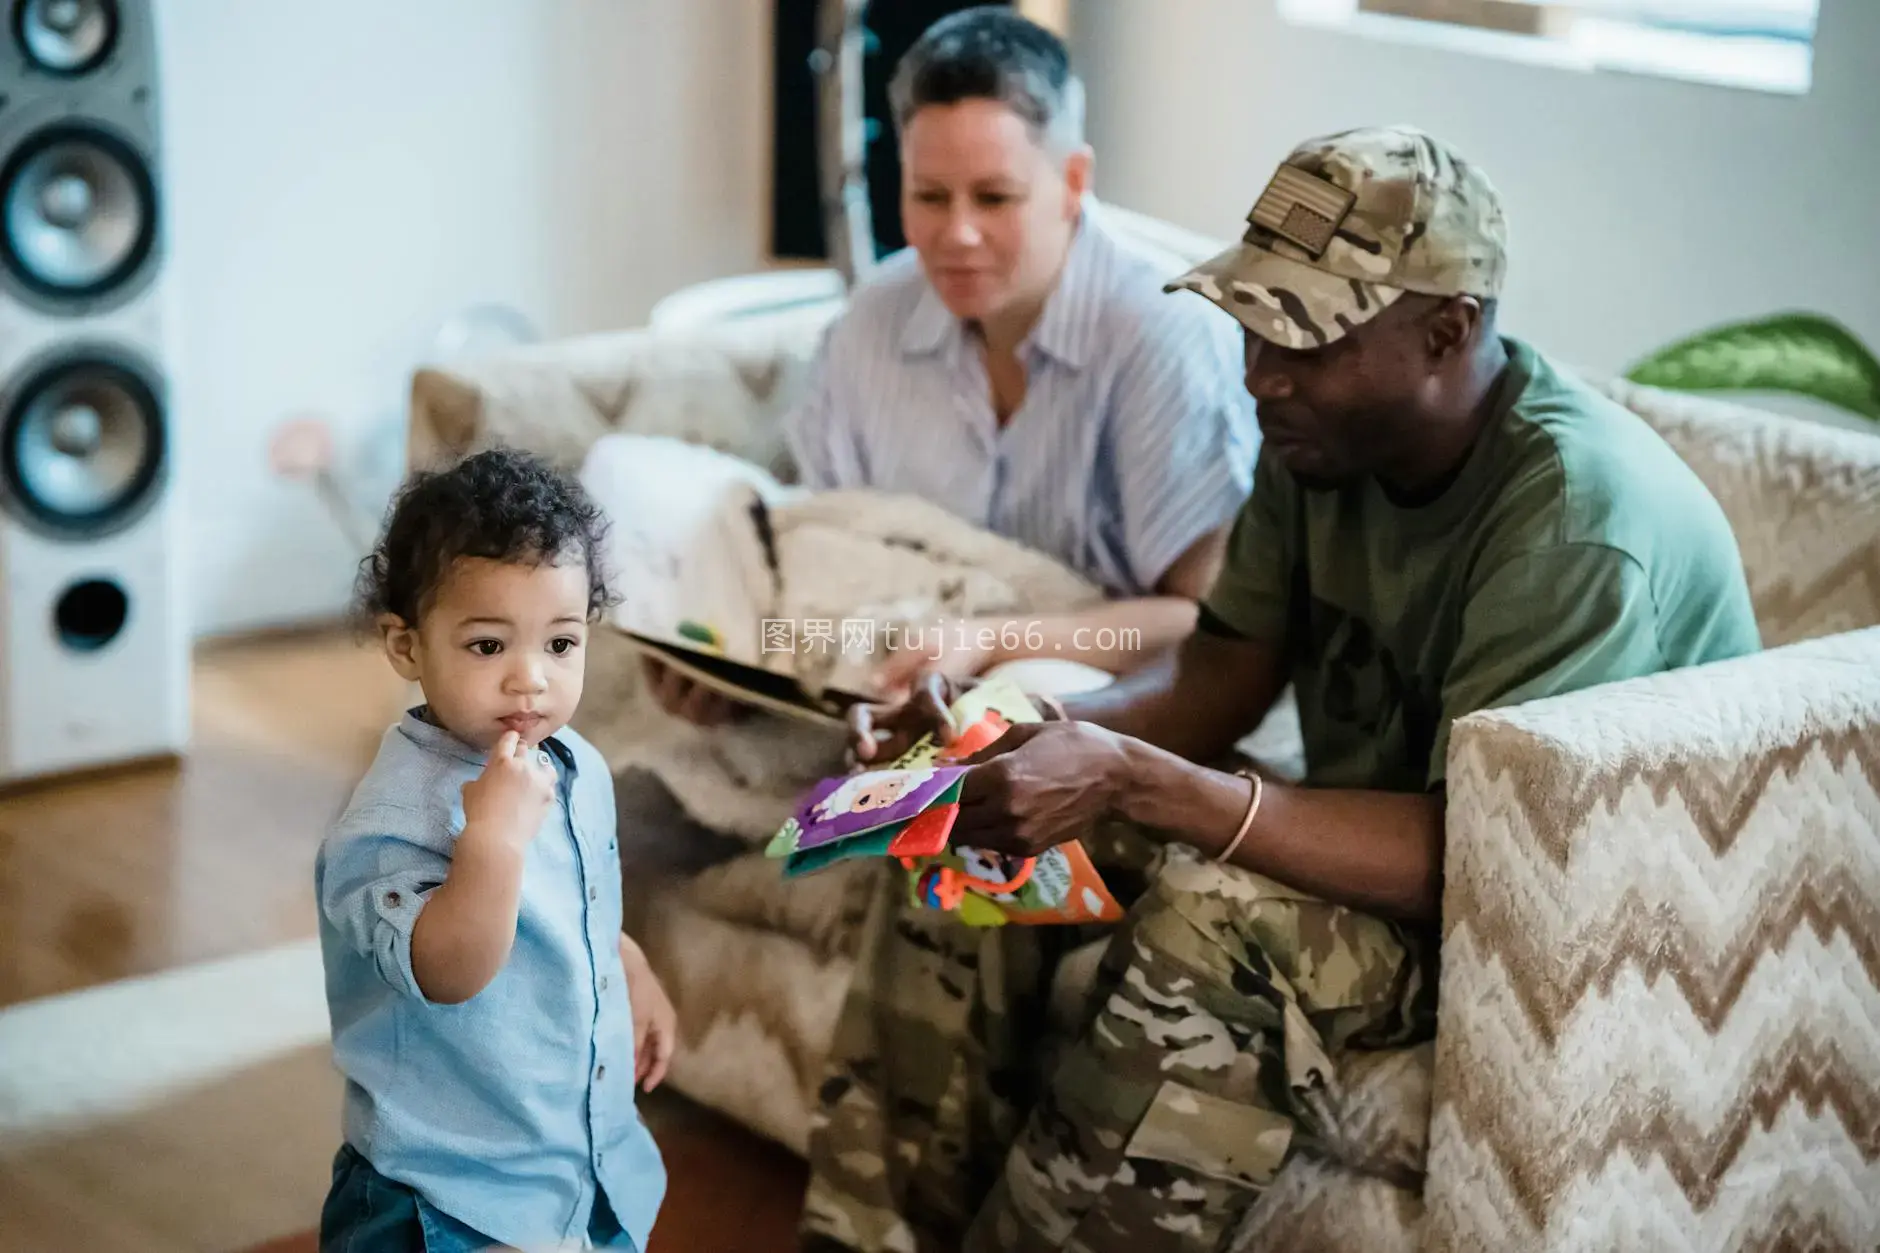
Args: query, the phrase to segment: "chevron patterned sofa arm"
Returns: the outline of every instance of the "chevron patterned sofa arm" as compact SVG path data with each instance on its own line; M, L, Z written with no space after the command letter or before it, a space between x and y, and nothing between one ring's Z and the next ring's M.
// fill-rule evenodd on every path
M1424 1245L1425 1250L1581 1250L1872 1249L1880 1246L1880 627L1769 650L1760 655L1473 716L1456 724L1450 757L1443 958Z

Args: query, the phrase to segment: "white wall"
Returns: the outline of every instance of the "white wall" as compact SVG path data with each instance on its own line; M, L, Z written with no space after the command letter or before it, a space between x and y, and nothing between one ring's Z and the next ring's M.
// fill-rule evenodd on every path
M1513 255L1504 311L1508 328L1587 370L1616 371L1677 336L1729 319L1800 307L1836 316L1880 349L1880 4L1873 0L1822 0L1813 91L1805 97L1776 96L1615 74L1587 74L1291 26L1277 17L1273 0L1089 0L1071 7L1073 51L1089 82L1092 137L1098 152L1097 191L1116 202L1231 240L1275 167L1299 139L1351 126L1409 121L1442 136L1486 169L1508 202Z
M340 432L342 463L382 462L387 439L400 440L407 376L442 321L477 301L514 304L548 337L635 323L672 287L760 265L767 225L770 3L757 0L158 0L167 193L178 343L173 385L192 610L198 634L328 617L344 606L356 556L305 487L270 477L266 442L279 420L302 412L329 415Z

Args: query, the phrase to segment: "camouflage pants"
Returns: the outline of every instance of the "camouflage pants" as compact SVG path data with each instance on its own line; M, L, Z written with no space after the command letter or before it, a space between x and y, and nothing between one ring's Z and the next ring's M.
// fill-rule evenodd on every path
M1426 939L1377 918L1328 904L1260 876L1204 862L1184 846L1170 845L1148 869L1148 885L1113 929L1076 1034L1047 1047L1045 1001L1058 959L1097 933L1078 928L1010 926L979 932L904 905L899 883L883 892L865 923L855 982L840 1017L810 1148L811 1177L803 1226L804 1249L899 1253L944 1249L981 1253L1205 1253L1221 1250L1280 1165L1318 1139L1335 1058L1347 1049L1395 1046L1430 1034L1433 966ZM1092 842L1090 851L1114 884L1116 862Z

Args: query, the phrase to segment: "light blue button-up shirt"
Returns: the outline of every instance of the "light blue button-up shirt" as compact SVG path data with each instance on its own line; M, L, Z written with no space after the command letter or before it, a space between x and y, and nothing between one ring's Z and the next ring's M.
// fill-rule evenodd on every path
M506 965L479 994L456 1006L430 1002L422 995L410 966L412 928L431 892L445 880L463 818L461 786L480 775L486 758L413 710L386 732L374 762L324 841L315 865L321 936L336 1063L345 1077L343 1128L346 1140L384 1175L413 1187L432 1205L494 1239L526 1249L583 1241L601 1188L623 1229L644 1250L666 1186L665 1165L635 1105L634 1027L618 950L622 910L614 799L609 773L598 751L571 729L545 741L559 774L558 800L526 855L515 941Z
M1019 353L1028 373L1024 403L1001 429L977 341L937 297L911 248L883 260L825 334L803 399L784 426L803 481L811 488L869 488L920 496L962 518L1055 558L1121 596L1150 594L1175 560L1206 533L1228 526L1249 493L1259 440L1253 402L1245 387L1240 325L1205 301L1162 291L1173 272L1107 228L1101 204L1090 197L1056 286Z

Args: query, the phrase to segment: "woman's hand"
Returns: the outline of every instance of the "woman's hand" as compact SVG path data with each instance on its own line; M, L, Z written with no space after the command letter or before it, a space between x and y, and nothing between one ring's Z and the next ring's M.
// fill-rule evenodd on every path
M968 619L933 628L931 635L923 628L918 637L920 647L902 647L889 654L877 667L875 677L877 691L890 698L903 698L910 695L916 682L929 674L956 681L975 677L1003 658L998 642L998 624Z
M960 695L975 685L975 680L951 680L935 673L916 679L911 695L899 704L856 704L847 711L850 756L859 764L895 760L923 737L932 734L941 745L951 743L960 730L954 723L948 708Z
M1045 722L1014 725L995 742L962 763L972 767L963 783L958 814L949 843L1028 858L1089 833L1096 824L1115 812L1117 799L1130 779L1130 739L1088 722Z
M713 727L727 724L744 716L748 707L693 680L651 656L642 655L642 673L657 702L669 714L702 727Z
M619 940L619 951L635 1028L636 1083L641 1083L646 1091L652 1091L665 1077L677 1043L676 1011L641 949L623 932Z

